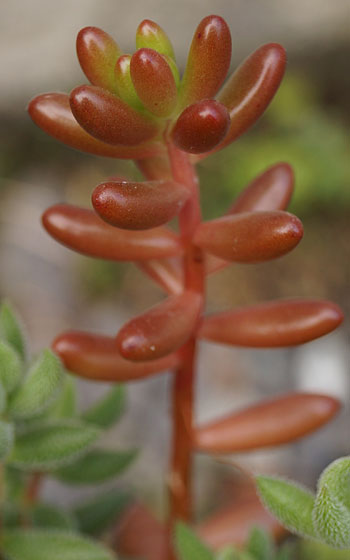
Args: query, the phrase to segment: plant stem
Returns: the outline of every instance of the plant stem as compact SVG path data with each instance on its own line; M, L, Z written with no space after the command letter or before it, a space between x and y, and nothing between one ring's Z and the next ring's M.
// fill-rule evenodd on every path
M191 436L193 421L194 395L196 359L196 338L194 332L189 341L181 348L182 364L174 373L172 392L172 415L173 429L171 459L169 478L169 533L172 534L175 520L190 521L192 513L191 478L192 458L192 445ZM180 234L185 248L185 253L183 261L184 273L184 289L197 292L202 295L204 300L204 267L202 251L195 247L192 242L193 234L201 219L198 190L198 180L187 154L178 150L171 144L168 147L171 166L174 179L178 182L186 185L191 192L191 196L179 215Z

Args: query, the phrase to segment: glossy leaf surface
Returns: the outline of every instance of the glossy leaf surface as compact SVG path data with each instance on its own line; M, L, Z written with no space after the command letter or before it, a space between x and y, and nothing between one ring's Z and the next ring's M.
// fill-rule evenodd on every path
M196 429L194 433L194 442L197 449L210 453L230 453L280 445L298 439L319 428L328 421L338 412L340 404L338 400L328 396L304 393L292 393L285 396L272 399L250 407L209 423Z
M93 193L92 200L94 208L102 219L114 226L125 229L136 230L147 230L165 224L177 215L190 194L189 190L180 184L169 181L138 182L122 181L111 181L97 186Z
M94 379L97 381L131 381L145 378L153 374L158 373L177 366L179 362L177 355L171 355L158 360L149 361L142 363L134 363L127 360L122 357L117 347L115 338L76 331L73 331L62 334L56 338L53 344L53 348L61 358L67 369L85 378Z
M188 57L187 63L180 90L180 94L181 106L185 107L199 100L213 97L217 92L225 79L230 65L231 55L231 37L229 29L226 23L220 16L211 15L206 17L201 21L194 34Z
M47 93L35 97L30 103L28 109L30 115L35 124L52 137L75 149L97 155L102 156L116 158L140 158L147 157L154 154L159 148L148 146L127 147L123 146L112 146L94 138L83 129L78 123L72 113L68 95L61 93Z
M111 260L123 260L128 261L158 258L180 254L182 250L179 240L173 232L164 228L156 228L147 232L132 232L116 228L108 224L99 218L94 211L65 204L59 204L49 208L43 215L43 225L51 236L64 245L76 251L89 256Z
M275 94L283 76L286 63L286 55L282 45L271 43L262 46L250 55L233 74L218 96L218 100L228 108L230 114L231 122L228 134L217 149L221 149L236 139L250 127L263 113Z
M215 513L210 517L200 524L196 531L207 545L217 550L224 546L234 544L240 546L246 543L253 526L257 526L267 531L277 539L284 535L285 531L281 525L269 514L261 504L257 496L250 492L236 499L233 505L229 505Z
M270 167L262 173L257 176L243 191L238 197L228 211L228 214L241 212L262 211L285 210L289 203L292 195L294 184L294 175L292 167L286 163L279 163Z
M89 134L100 141L113 145L135 146L154 137L158 131L158 127L156 123L135 110L119 98L103 89L95 86L87 86L83 85L76 88L70 93L70 105L74 116L83 129Z
M162 28L156 23L148 19L144 19L137 28L136 37L136 45L137 49L145 48L149 48L154 50L161 54L166 55L174 59L175 59L174 50L168 37Z
M163 56L153 49L143 48L135 52L131 59L130 68L131 78L137 93L144 106L155 115L159 117L166 117L171 114L175 107L177 99L177 90L175 81L172 70Z
M150 360L160 358L176 350L186 342L196 327L202 300L201 296L192 292L185 292L178 295L171 296L139 316L133 319L120 330L117 337L117 343L123 356L127 359L137 361Z
M187 107L180 115L171 133L172 139L177 147L182 150L193 154L207 152L216 146L225 136L229 127L230 122L229 115L226 108L215 100L209 99L200 101Z
M291 251L301 240L303 233L303 228L299 219L293 215L286 212L274 211L276 212L246 212L227 216L200 224L195 233L194 243L210 253L223 259L243 263L257 263L277 258Z
M205 318L199 330L199 336L206 339L227 344L252 347L276 347L291 346L308 342L334 330L343 321L343 314L338 306L330 302L317 300L292 299L290 300L280 300L253 305L214 315Z
M142 108L142 104L137 94L131 78L130 69L131 55L122 55L117 61L115 67L115 73L116 85L118 94L123 101L128 104L137 109Z
M82 29L78 33L76 45L78 58L83 71L92 84L113 92L116 91L116 82L114 72L115 63L121 54L120 48L109 34L96 27L89 26Z

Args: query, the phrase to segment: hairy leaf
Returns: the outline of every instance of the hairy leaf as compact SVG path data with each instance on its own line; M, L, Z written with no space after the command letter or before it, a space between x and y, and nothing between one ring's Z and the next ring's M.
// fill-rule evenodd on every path
M83 413L82 418L88 422L102 428L108 428L116 423L124 412L126 401L126 392L123 384L117 384L110 389L100 400L95 403Z
M14 440L14 427L11 423L1 420L0 421L0 460L4 460L10 452L12 448Z
M33 530L9 530L3 532L1 546L2 551L8 560L111 560L115 559L114 554L109 550L100 544L69 532L56 530L47 531Z
M59 359L51 350L45 349L40 355L29 371L23 383L12 396L9 405L9 412L10 416L16 419L25 419L34 417L39 415L50 406L50 405L57 397L63 381L63 371L61 363Z
M73 463L58 470L55 474L58 478L67 483L72 484L94 484L101 483L120 474L129 466L138 452L134 450L120 452L109 450L93 449Z
M9 393L11 393L20 381L22 373L22 367L21 360L17 352L10 344L0 341L0 379L3 386L5 390Z
M296 484L283 479L265 476L258 476L256 480L258 489L263 503L272 514L285 526L290 530L295 533L311 537L316 536L312 520L312 511L314 503L314 496L307 490Z
M328 491L330 492L350 510L350 457L342 457L332 462L323 472L318 482L318 489L321 490L324 485L327 485Z
M63 388L58 398L50 409L49 416L57 418L71 418L75 416L76 412L76 386L75 379L71 376L66 373L64 379Z
M1 305L0 312L0 331L2 336L16 351L22 359L25 359L27 354L25 336L25 332L20 320L17 316L10 303L6 301Z
M73 511L74 516L78 521L80 531L89 534L98 534L109 527L114 522L129 503L130 501L130 496L123 491L115 489L109 489L108 491L98 495L86 502L78 505Z
M331 492L325 483L320 489L317 495L313 511L313 518L314 524L318 537L329 545L338 548L350 548L350 510Z
M194 532L186 525L180 522L176 525L175 534L175 547L178 553L179 560L214 560L214 555L200 540Z
M12 453L10 457L10 462L12 465L25 470L40 470L44 471L56 469L77 459L94 443L100 434L100 432L97 428L77 420L57 420L57 421L46 424L33 427L20 433L16 439L15 445Z

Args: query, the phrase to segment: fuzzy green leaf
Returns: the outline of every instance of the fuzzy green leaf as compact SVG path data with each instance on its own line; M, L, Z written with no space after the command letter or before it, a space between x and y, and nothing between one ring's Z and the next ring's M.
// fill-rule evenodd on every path
M12 396L10 401L8 410L11 417L20 420L31 418L39 415L50 406L57 397L62 385L63 377L63 369L60 360L51 350L45 349L40 355L29 371L23 383Z
M11 423L4 421L0 420L0 461L4 460L9 454L13 446L14 438L14 427Z
M72 530L76 529L76 521L71 513L52 505L44 503L36 503L29 513L30 520L33 526L39 528L53 529Z
M9 302L5 301L1 306L0 311L0 331L3 339L9 343L23 360L25 360L27 352L26 347L26 340L25 331L16 313Z
M293 532L304 536L315 537L315 530L313 526L312 513L315 498L308 490L292 482L279 478L264 476L258 476L256 479L258 489L263 503L270 512L286 527Z
M6 392L2 383L0 379L0 415L4 413L6 409L7 405L7 397Z
M7 501L2 503L0 512L2 525L3 527L10 528L16 527L20 525L22 512L20 510L17 504Z
M327 484L323 484L317 495L313 511L313 518L314 524L318 537L327 544L336 548L350 548L350 511L333 493L329 491Z
M105 492L84 503L78 505L73 511L73 513L78 522L80 531L87 534L96 535L107 529L111 524L115 522L118 517L130 503L130 496L124 492L113 488Z
M40 425L24 431L17 436L13 451L9 459L12 465L22 469L46 471L56 469L77 460L96 440L100 434L100 430L93 426L89 425L77 420L57 420L45 425Z
M7 560L115 560L115 556L111 551L100 544L72 533L64 531L53 530L49 531L31 530L8 530L3 532L1 543L1 549Z
M123 385L120 384L113 387L108 391L104 397L83 413L82 417L86 421L102 428L108 428L117 422L125 410L126 398L126 393Z
M323 472L318 482L318 490L322 489L323 485L327 485L328 491L332 494L350 510L350 457L342 457L332 462Z
M207 547L189 527L180 521L176 526L175 531L175 547L178 554L179 560L214 560L214 555Z
M254 527L250 533L247 545L247 550L255 560L271 560L274 556L275 551L273 542L271 538L267 532L262 530L258 527Z
M101 483L122 473L132 462L135 458L137 454L137 450L122 451L120 452L111 450L93 449L73 463L58 470L55 474L56 477L65 482L71 484L96 484Z
M19 356L12 346L5 342L0 341L0 380L4 388L7 393L11 393L15 388L18 384L21 378L22 374L22 365L21 360Z
M51 418L59 418L61 419L74 417L76 414L76 386L75 379L71 376L69 374L65 373L62 391L60 393L57 399L54 403L50 408L47 415Z

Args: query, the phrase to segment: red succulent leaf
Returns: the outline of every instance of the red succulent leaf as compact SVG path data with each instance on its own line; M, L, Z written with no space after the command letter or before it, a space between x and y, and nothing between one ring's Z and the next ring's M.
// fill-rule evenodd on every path
M154 306L143 314L133 319L120 330L117 337L117 341L121 354L127 359L134 361L150 360L162 357L178 349L189 339L197 324L202 301L202 296L190 291L177 295L171 296L160 303Z
M127 146L134 146L151 139L158 133L158 126L156 122L142 114L111 93L95 86L87 86L83 85L73 89L70 95L70 105L75 118L84 130L99 140L108 144L114 145L119 144Z
M323 395L302 393L290 393L288 395L268 400L231 414L221 419L212 421L194 430L193 439L195 449L212 454L242 452L285 444L300 438L318 429L330 420L339 411L340 405L337 399Z
M221 104L214 100L209 99L200 101L187 107L181 114L176 122L171 134L172 139L177 147L182 150L194 154L207 152L216 146L225 136L229 127L230 121L229 115L227 109Z
M68 95L61 93L47 93L38 96L31 100L28 109L30 115L35 124L52 137L75 149L101 156L125 159L138 159L147 158L158 153L161 149L159 144L147 145L140 144L136 147L127 146L113 146L105 143L93 137L84 130L78 123L72 113Z
M246 212L227 216L200 224L195 233L194 243L206 251L225 260L244 263L257 263L280 257L293 249L301 240L303 233L302 225L299 219L293 215L286 212L276 211L272 212Z
M329 333L339 326L343 320L343 313L336 304L326 301L302 299L288 300L289 299L269 302L238 308L231 311L213 315L205 318L198 332L198 336L212 341L241 346L252 347L281 347L299 345L310 341Z
M112 92L116 92L116 82L114 72L115 63L122 53L118 46L111 36L99 28L89 26L80 30L77 37L76 45L78 58L82 69L90 82L94 85L108 90Z
M52 345L53 350L59 355L67 369L82 377L98 381L104 381L123 382L143 379L150 376L175 367L179 366L179 357L175 354L171 354L161 359L139 363L135 363L125 359L121 356L116 343L115 337L104 336L85 332L73 331L68 331L58 336L54 341Z
M138 96L145 107L155 115L159 117L166 117L174 111L177 100L177 90L174 77L170 67L165 58L155 50L148 48L142 48L135 52L131 59L130 68L131 78Z
M190 193L186 187L172 181L135 182L125 181L110 181L96 186L92 196L93 206L103 220L117 227L132 230L145 230L165 224L178 214Z
M153 229L146 232L132 232L116 228L108 224L99 218L94 211L66 204L59 204L51 207L45 211L42 218L44 227L53 238L64 245L78 252L86 255L109 260L115 260L128 261L154 259L176 255L182 253L182 247L178 238L171 230L162 227Z
M180 94L181 106L185 107L199 100L213 97L217 92L225 79L230 65L231 55L231 38L230 31L226 22L220 17L215 15L211 15L206 17L201 21L194 34L188 57L187 63L180 89Z

